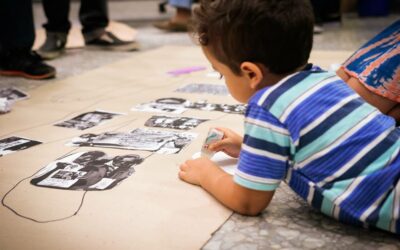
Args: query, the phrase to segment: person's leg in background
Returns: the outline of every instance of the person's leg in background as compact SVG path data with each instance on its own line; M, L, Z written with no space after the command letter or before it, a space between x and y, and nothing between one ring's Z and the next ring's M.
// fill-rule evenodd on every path
M138 44L134 41L123 41L121 40L111 32L105 30L109 23L107 0L81 0L81 5L79 13L79 17L82 25L83 26L82 31L84 38L86 46L89 48L105 50L125 51L138 50Z
M20 76L32 79L45 79L54 77L56 73L54 68L44 63L43 62L41 57L32 51L32 48L35 38L33 18L32 4L31 0L0 0L0 7L0 74L10 76Z
M324 1L318 0L311 0L311 4L312 4L315 21L314 28L314 33L317 34L322 33L323 31L322 24L323 26L322 13L323 13Z
M105 0L81 0L79 14L79 18L82 25L82 31L85 43L88 47L97 49L126 51L135 50L138 48L137 42L132 41L126 42L119 39L113 34L105 30L109 23L107 1ZM58 57L65 51L65 47L67 40L67 36L71 26L69 19L70 0L43 0L43 5L48 22L43 26L46 30L46 41L40 48L38 52L44 59L53 59Z
M155 23L154 26L160 29L168 31L174 31L178 32L181 31L187 31L188 23L190 19L191 15L191 10L193 2L193 0L168 0L168 4L176 8L176 14L169 20L161 22Z
M81 4L79 12L79 18L82 25L82 33L84 36L85 41L89 41L99 37L105 33L105 30L109 23L108 12L107 0L81 0Z
M43 8L48 22L43 25L46 31L46 40L44 44L39 48L38 53L45 59L53 59L60 56L64 51L67 39L67 36L71 26L69 19L70 0L42 0Z
M311 3L313 7L314 17L315 17L314 34L318 34L323 32L323 23L326 22L330 22L334 21L336 22L341 20L341 15L340 11L341 5L341 1L339 0L310 0Z

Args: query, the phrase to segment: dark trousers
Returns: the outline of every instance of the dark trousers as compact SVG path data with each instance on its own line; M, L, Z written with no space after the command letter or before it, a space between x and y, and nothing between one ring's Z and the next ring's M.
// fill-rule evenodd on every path
M79 18L81 23L83 27L82 32L84 35L92 36L98 35L99 32L103 32L109 21L108 16L107 0L81 0L81 3L79 13ZM66 33L70 30L71 26L69 19L70 0L42 0L45 14L47 18L48 22L43 25L46 30L50 32L59 32Z
M338 0L311 0L311 3L313 7L315 19L315 23L317 24L321 24L326 21L335 21L340 20L340 1Z
M34 28L32 6L31 0L0 0L0 54L6 54L11 52L18 51L29 52L32 48L35 37Z

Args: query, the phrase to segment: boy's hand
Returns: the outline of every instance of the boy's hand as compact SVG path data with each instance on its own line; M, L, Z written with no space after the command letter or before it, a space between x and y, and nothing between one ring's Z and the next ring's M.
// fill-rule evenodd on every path
M179 178L186 182L196 185L201 185L201 181L204 176L209 172L210 168L214 167L218 168L214 163L207 158L203 157L202 157L192 160L188 160L180 165L180 167Z
M215 151L217 152L222 151L228 155L235 158L238 158L239 156L240 151L243 138L239 135L233 131L227 128L215 128L218 130L223 132L224 136L222 140L216 142L209 145L208 148L211 151Z
M258 215L269 203L273 197L274 191L261 191L248 189L237 184L233 181L233 177L225 172L208 158L202 157L196 159L187 161L180 165L180 169L179 176L183 181L200 186L212 195L223 204L234 211L244 215Z

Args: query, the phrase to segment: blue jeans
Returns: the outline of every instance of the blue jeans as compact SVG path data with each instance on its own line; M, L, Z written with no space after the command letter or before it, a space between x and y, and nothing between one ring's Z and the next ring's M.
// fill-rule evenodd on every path
M191 6L193 2L193 0L169 0L168 3L170 5L176 7L188 9L191 9Z

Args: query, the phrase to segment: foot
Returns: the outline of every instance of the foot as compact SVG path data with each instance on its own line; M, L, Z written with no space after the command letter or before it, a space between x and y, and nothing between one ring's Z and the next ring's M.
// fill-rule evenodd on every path
M87 48L92 49L102 50L119 51L129 51L138 50L139 48L138 43L134 41L123 41L116 37L113 33L106 31L101 35L101 36L91 40L85 42Z
M45 43L41 46L37 52L43 59L48 60L56 58L63 54L64 52L67 39L67 34L65 33L51 32L47 32L46 35L46 39Z
M177 22L170 20L166 20L168 21L164 21L158 22L153 24L156 28L167 31L174 32L185 32L188 30L188 26L187 23L183 23Z
M33 79L37 80L53 78L56 74L55 68L44 63L42 59L39 55L34 52L27 52L23 53L19 52L17 53L10 53L5 56L0 56L0 75L9 76L13 76L24 77L29 79Z
M154 23L153 25L158 28L162 30L173 32L184 32L188 31L188 26L191 16L191 10L189 9L177 7L175 16L170 19L170 20Z

